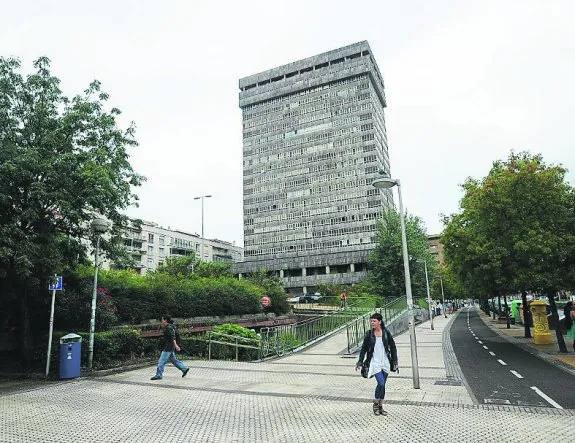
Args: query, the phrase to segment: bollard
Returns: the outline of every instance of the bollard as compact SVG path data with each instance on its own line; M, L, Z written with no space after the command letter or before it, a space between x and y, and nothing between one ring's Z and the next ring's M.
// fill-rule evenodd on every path
M549 344L553 343L552 337L551 333L549 329L546 308L546 302L538 300L531 302L531 309L533 320L533 342L536 344Z

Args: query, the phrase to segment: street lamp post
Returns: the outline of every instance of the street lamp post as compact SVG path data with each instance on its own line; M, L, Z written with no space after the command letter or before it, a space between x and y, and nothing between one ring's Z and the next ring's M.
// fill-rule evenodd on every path
M93 365L93 352L94 344L95 322L97 295L97 287L99 264L99 250L101 234L105 233L108 228L108 223L105 219L95 218L91 224L92 229L96 234L97 236L95 252L95 266L93 288L91 310L89 343L88 366L88 370L91 370Z
M434 330L433 314L432 309L430 291L428 275L427 264L426 259L422 260L424 264L426 283L427 294L428 308L430 316L430 330Z
M206 195L202 196L194 197L194 200L198 200L201 199L201 236L202 240L201 247L201 256L200 260L203 261L204 257L204 198L208 198L213 197L210 195Z
M388 189L397 186L399 198L399 205L402 243L406 293L408 309L408 315L410 338L411 358L412 364L413 386L415 390L420 388L416 338L415 327L415 322L413 312L413 302L409 264L405 224L400 181L383 175L381 178L375 179L371 184L378 189Z
M440 282L441 288L442 300L443 308L444 318L447 318L445 303L445 299L444 294L443 284L441 275L439 275Z

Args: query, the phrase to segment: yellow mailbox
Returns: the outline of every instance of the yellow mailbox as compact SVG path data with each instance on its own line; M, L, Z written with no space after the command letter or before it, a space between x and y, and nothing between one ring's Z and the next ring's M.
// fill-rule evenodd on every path
M535 344L550 344L553 342L551 332L550 332L547 318L546 305L544 301L537 300L530 303L533 320L533 329L534 335L533 339Z

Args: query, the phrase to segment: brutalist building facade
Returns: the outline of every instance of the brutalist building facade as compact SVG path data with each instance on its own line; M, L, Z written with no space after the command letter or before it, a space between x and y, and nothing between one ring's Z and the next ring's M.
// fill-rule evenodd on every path
M365 276L368 255L375 245L376 221L380 216L383 207L391 207L393 203L391 190L380 191L371 185L380 170L390 171L384 112L386 104L382 77L368 43L364 41L250 76L239 80L239 102L243 115L244 262L234 264L234 270L241 276L263 267L280 275L290 292L313 292L320 283L354 284Z

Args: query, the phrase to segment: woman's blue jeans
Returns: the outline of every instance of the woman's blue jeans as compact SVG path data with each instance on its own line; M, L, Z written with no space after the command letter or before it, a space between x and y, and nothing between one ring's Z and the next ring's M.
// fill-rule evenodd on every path
M375 399L378 400L383 400L385 396L385 386L388 375L389 374L383 371L379 371L381 372L375 374L376 382L377 380L377 385L375 391Z
M187 369L186 365L177 359L173 351L162 351L158 364L157 370L156 372L156 376L162 378L163 376L164 368L167 361L169 360L179 369L183 372Z

